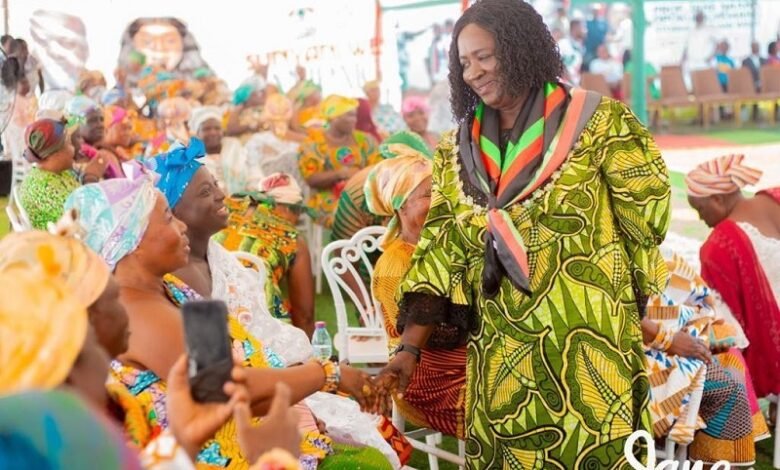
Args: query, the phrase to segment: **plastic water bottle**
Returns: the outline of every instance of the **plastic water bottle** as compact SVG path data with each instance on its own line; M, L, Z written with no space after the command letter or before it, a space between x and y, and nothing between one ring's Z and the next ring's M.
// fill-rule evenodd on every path
M331 337L326 328L326 322L322 321L315 322L315 330L313 334L311 342L313 349L313 353L314 357L325 360L330 359L333 352L333 346Z

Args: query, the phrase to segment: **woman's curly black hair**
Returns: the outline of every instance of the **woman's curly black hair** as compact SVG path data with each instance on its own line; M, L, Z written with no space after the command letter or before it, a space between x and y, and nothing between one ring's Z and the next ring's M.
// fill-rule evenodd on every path
M542 18L531 5L522 0L478 0L475 4L468 8L455 24L449 55L449 80L451 88L451 106L454 117L460 123L466 121L473 113L479 101L479 97L464 81L457 42L459 34L465 26L473 23L490 32L495 39L496 45L495 55L499 65L500 86L504 87L505 92L513 96L518 96L531 89L540 87L546 82L556 81L563 73L563 66L557 45Z

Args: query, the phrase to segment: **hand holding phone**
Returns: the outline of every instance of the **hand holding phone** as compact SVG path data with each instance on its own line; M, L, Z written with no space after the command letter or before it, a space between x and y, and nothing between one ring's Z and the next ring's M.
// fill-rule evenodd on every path
M188 302L182 306L182 310L189 362L189 379L193 400L200 402L227 402L229 398L223 390L224 384L231 379L231 371L233 367L232 350L227 326L228 318L227 308L224 302L220 301L209 300Z

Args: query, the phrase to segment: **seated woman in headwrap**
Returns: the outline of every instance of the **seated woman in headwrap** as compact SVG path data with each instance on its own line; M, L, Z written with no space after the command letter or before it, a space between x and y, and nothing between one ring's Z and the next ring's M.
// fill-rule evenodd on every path
M168 151L176 142L186 145L189 141L189 132L187 128L187 123L191 116L192 107L186 99L179 96L162 100L157 108L158 126L160 133L148 142L145 152L146 157L153 156Z
M64 203L67 198L80 184L78 175L74 169L74 151L64 122L45 119L34 122L27 127L24 138L26 149L23 156L33 165L19 186L19 203L28 215L33 228L46 229L49 223L54 223L62 216Z
M359 98L358 101L356 129L365 133L373 137L377 142L381 142L383 138L378 128L373 120L371 106L370 102L366 99Z
M291 323L304 331L309 338L314 330L314 289L310 252L305 239L300 235L297 226L300 215L307 210L302 204L303 200L301 190L293 178L284 174L274 174L262 180L255 191L246 192L244 197L226 199L225 204L230 214L226 228L215 235L214 240L230 251L244 251L259 256L267 263L270 277L266 285L268 308L275 318Z
M320 104L321 115L326 119L328 124L326 129L313 128L309 130L307 138L301 143L298 159L301 174L312 190L308 203L309 207L317 212L318 222L327 228L331 226L338 199L347 180L361 169L380 161L377 145L373 138L362 132L356 130L356 111L358 104L357 100L336 95L331 95Z
M249 333L263 348L272 365L276 367L288 367L311 360L312 348L305 334L299 329L273 318L268 310L265 296L258 287L266 270L260 265L260 273L243 267L228 251L213 240L214 234L227 225L224 195L214 183L214 177L194 158L186 164L171 164L170 160L160 160L157 171L161 173L160 187L168 197L172 195L173 214L187 224L187 234L191 248L188 265L166 277L172 282L192 289L190 298L197 296L224 300ZM310 417L312 413L323 423L332 439L350 436L348 442L378 449L390 460L398 462L398 457L376 428L376 418L361 414L353 401L327 394L317 394L305 400L307 407L300 410ZM275 197L279 203L277 209L281 212L290 208L283 202L295 196L300 203L300 192L282 184L291 180L279 174L270 177L262 197ZM313 288L310 270L308 276L308 292L299 292L303 286L295 286L296 282L304 282L298 278L291 279L289 283L291 297L308 296L313 304ZM347 469L358 462L342 461ZM363 457L371 457L372 451L365 451ZM177 200L181 185L186 186ZM267 236L268 244L273 243L272 238ZM332 459L341 459L338 453ZM390 429L389 422L382 421ZM302 260L308 266L308 260Z
M77 95L83 95L94 100L99 100L108 85L102 72L95 70L83 70L79 76L75 91Z
M391 105L381 102L381 94L380 83L377 79L364 83L363 89L370 104L372 109L372 117L379 129L380 134L387 135L401 131L404 127L404 123L402 118L399 114Z
M431 161L421 155L403 155L377 164L370 173L365 184L366 201L370 210L379 216L391 218L382 245L384 251L375 265L371 290L382 310L391 353L398 354L402 352L416 354L419 362L403 397L395 400L399 410L406 420L416 425L434 429L462 439L464 435L464 414L466 353L465 336L455 325L442 324L430 339L426 348L419 350L398 349L407 319L400 317L396 293L401 282L411 266L411 260L430 206L431 186Z
M50 119L58 121L65 119L65 106L73 97L72 93L66 90L61 90L48 90L41 95L38 100L38 108L35 117L36 120L41 119Z
M751 345L745 350L745 359L754 376L754 383L758 397L780 394L780 344L777 340L780 334L780 252L777 248L780 236L780 188L774 188L759 192L751 198L744 197L741 191L745 186L758 183L762 173L743 164L744 155L729 155L701 164L687 175L688 201L707 225L713 229L700 251L702 277L707 284L719 293L743 329Z
M435 149L438 144L440 136L435 133L428 130L428 120L430 109L425 99L420 96L410 96L404 99L402 106L402 113L404 121L409 130L416 133L422 137L430 149Z
M22 271L32 273L39 279L59 281L87 313L90 327L95 339L110 358L116 358L127 351L129 335L127 314L119 299L119 286L103 260L83 243L73 237L80 235L78 226L73 223L74 219L69 214L58 223L59 234L37 231L9 234L0 243L0 275ZM145 413L142 403L134 399L127 387L111 376L107 382L108 364L102 368L85 359L83 366L74 365L69 382L87 400L106 412L108 418L124 428L125 437L131 448L141 451L145 468L169 465L172 459L180 464L188 464L189 460L184 452L170 452L166 455L157 454L163 445L176 444L171 438L171 433L154 428L143 417ZM198 405L185 397L170 413L174 435L183 447L194 453L227 418L214 415L218 408ZM251 446L244 451L262 452L271 448L247 434L243 441ZM211 431L181 433L185 426L201 426L210 423ZM82 367L95 369L96 374L85 376ZM186 385L180 379L176 384L176 391ZM246 394L244 390L235 400L244 399ZM105 388L96 387L98 380ZM43 337L43 342L55 339ZM175 371L181 376L182 367ZM297 451L297 447L290 447L290 451ZM190 393L185 388L182 393Z
M190 179L185 172L175 172L166 177L167 198L155 189L152 176L143 176L134 180L116 179L82 187L68 199L66 209L78 209L79 222L86 232L85 243L101 255L115 275L120 287L120 296L128 312L132 334L128 351L120 357L122 363L114 362L111 369L114 377L129 388L144 407L144 417L153 428L166 429L170 424L166 410L167 383L162 379L185 351L181 314L177 305L189 299L199 298L194 290L166 274L187 266L190 248L184 224L172 215L166 199L171 199L175 206L185 187L171 184L168 177L180 182ZM247 366L246 380L253 411L261 414L267 411L276 383L282 381L292 386L291 401L297 402L321 388L327 391L341 390L358 398L363 406L368 406L362 391L367 382L364 375L348 367L340 367L330 361L314 362L282 370L269 368L270 360L261 344L247 332L237 316L238 312L232 312L228 326L237 357ZM219 467L246 465L246 460L237 447L236 425L231 422L222 427L198 454L198 462ZM166 164L180 163L186 167L194 155L203 156L202 142L193 138L189 148L181 147L163 157ZM309 446L304 448L304 462L313 462L328 452ZM212 197L213 192L203 196L204 188L197 187L199 197ZM303 443L313 443L311 438Z
M341 240L350 238L361 229L374 225L384 225L390 218L379 216L371 212L367 206L364 187L368 175L373 169L375 165L371 165L361 170L349 179L342 190L334 216L331 235L331 240ZM379 147L380 156L384 159L388 159L404 155L419 155L430 160L433 154L419 135L406 131L401 131L384 140Z
M215 177L221 189L229 195L244 191L254 183L255 187L263 175L257 165L250 164L246 150L237 137L225 137L222 126L223 113L219 108L211 106L194 108L189 123L190 131L196 136L203 141L206 152L203 162Z
M70 128L75 128L70 139L76 151L76 162L80 165L88 164L95 170L83 182L94 182L104 178L124 177L120 161L114 153L102 148L106 134L105 119L104 111L98 103L82 94L72 98L65 106L65 118Z
M135 114L122 107L115 105L108 105L104 107L104 113L105 135L102 143L97 148L108 150L113 153L119 162L126 162L142 155L142 146L133 131L133 121L135 118Z
M185 361L183 356L172 370L170 393L177 399L166 409L173 433L149 427L140 417L145 412L133 399L128 390L106 384L109 371L109 358L98 342L94 328L90 324L83 295L85 287L80 286L81 292L74 291L72 284L62 279L69 275L61 272L55 256L49 251L57 246L44 243L39 246L40 268L22 263L5 267L0 274L0 293L5 299L0 308L0 332L3 338L3 366L0 370L0 394L18 393L33 390L50 390L68 387L104 414L104 418L124 428L126 441L140 456L145 468L172 468L164 465L184 465L176 468L191 468L191 460L203 444L230 417L233 407L238 401L246 399L246 391L232 384L226 391L233 395L233 402L216 405L202 405L191 400ZM82 255L89 256L85 247ZM101 434L90 438L100 438Z
M323 125L319 111L322 98L321 91L321 87L313 81L303 78L287 93L287 97L293 102L294 108L294 114L291 120L291 126L295 131L304 132L309 128L314 127L319 127Z
M667 287L662 295L654 295L649 300L645 318L641 321L650 385L652 427L656 438L666 437L680 444L691 444L688 449L691 460L709 463L725 460L733 465L748 466L755 462L755 441L768 437L768 428L759 407L748 369L736 343L738 325L730 325L718 315L712 293L706 284L683 259L675 254L666 264L670 274ZM687 424L692 395L697 389L703 390L696 424L692 427Z
M229 136L239 138L243 144L255 133L263 129L265 125L262 118L262 108L265 104L267 83L263 77L259 75L254 75L247 79L238 87L234 93L232 103L234 107L227 113L225 133Z
M247 142L245 146L251 164L260 168L261 172L267 175L273 173L285 173L290 175L302 186L304 182L298 167L297 154L300 143L306 138L305 134L292 130L290 126L293 110L293 103L285 96L279 93L268 96L262 114L263 122L267 124L268 129L254 134ZM258 187L254 181L243 190L254 191Z

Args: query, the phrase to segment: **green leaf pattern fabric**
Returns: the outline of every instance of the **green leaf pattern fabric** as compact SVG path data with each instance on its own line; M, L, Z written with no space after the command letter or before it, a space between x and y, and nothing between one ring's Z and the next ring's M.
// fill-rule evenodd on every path
M604 97L563 166L548 183L508 210L528 250L533 296L527 297L504 279L498 296L487 298L480 293L487 211L463 191L455 132L444 137L434 157L433 186L431 208L409 272L400 289L400 294L411 292L447 297L454 303L471 306L477 317L468 344L466 408L468 467L476 469L577 468L629 468L622 449L633 429L649 430L648 381L644 367L639 314L634 286L644 295L662 292L666 279L666 268L657 246L662 242L669 224L670 190L668 172L652 137L623 104Z

